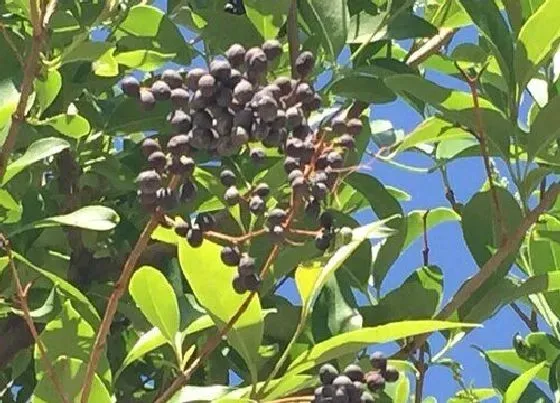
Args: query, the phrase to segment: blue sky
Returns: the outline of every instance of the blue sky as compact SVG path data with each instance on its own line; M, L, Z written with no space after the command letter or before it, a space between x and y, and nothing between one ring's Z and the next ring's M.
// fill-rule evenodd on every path
M510 349L512 337L517 331L525 335L526 329L515 313L507 306L481 328L473 331L447 355L462 363L464 367L463 377L467 385L471 384L475 387L491 387L487 366L477 351L471 345L481 346L485 349ZM477 271L477 267L464 242L459 222L441 224L430 232L430 263L440 266L444 273L444 303L449 299L467 277L471 276ZM378 178L382 183L405 190L412 196L412 200L403 203L404 210L429 209L447 205L440 173L426 174L413 173L376 161L368 172ZM456 160L448 166L448 173L457 201L465 203L480 189L486 178L481 159L477 158ZM423 119L401 99L389 104L372 106L371 118L391 121L394 128L409 132ZM422 246L420 238L407 249L392 268L382 288L382 294L398 286L417 268L422 264ZM440 401L445 401L459 389L452 377L450 371L442 367L432 367L428 373L424 391L425 396L434 396ZM431 162L427 157L416 154L409 153L398 157L398 161L415 166L430 166ZM476 42L477 34L473 27L461 30L455 37L449 49L462 41ZM287 282L281 291L292 300L298 300L294 285ZM458 81L446 79L440 75L430 75L429 78L445 86L456 86ZM432 339L434 352L441 346L443 340L441 336L435 336ZM360 221L372 219L370 214L357 216ZM185 37L192 38L191 34L182 29ZM162 6L166 1L156 1L156 5ZM199 59L193 63L200 66L203 62ZM500 173L504 176L508 173L501 169ZM386 350L391 351L395 350L394 345Z

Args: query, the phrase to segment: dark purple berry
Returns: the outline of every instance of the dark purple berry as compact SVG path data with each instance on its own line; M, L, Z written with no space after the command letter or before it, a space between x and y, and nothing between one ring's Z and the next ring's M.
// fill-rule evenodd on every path
M125 77L121 82L121 88L123 92L126 96L135 98L139 98L140 94L140 84L138 80L134 77L132 76L128 76L130 77Z
M227 246L222 248L220 256L223 263L227 266L233 267L238 265L240 261L240 253L238 248L236 247L231 247Z

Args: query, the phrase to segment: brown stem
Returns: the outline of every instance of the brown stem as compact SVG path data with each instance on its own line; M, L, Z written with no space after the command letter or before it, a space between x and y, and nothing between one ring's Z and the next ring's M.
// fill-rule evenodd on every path
M426 371L427 371L427 367L424 360L425 350L425 343L421 345L418 351L418 358L416 362L415 361L415 366L418 372L416 379L415 390L415 403L421 403L423 398L423 389Z
M322 232L320 230L316 231L312 231L306 230L297 229L289 228L288 231L290 233L299 235L310 236L316 236Z
M209 339L202 348L197 356L186 370L180 374L166 390L156 399L154 403L163 403L172 398L175 393L181 389L190 379L193 374L198 368L209 354L219 345L223 338L231 329L248 308L257 291L251 291L242 304L228 322L213 338ZM271 251L261 271L261 277L265 276L279 252L279 246L275 245Z
M40 358L44 366L47 375L53 384L56 391L64 403L68 403L68 399L56 374L52 365L47 356L45 347L39 336L31 315L27 301L27 288L23 288L14 262L10 242L2 236L1 242L5 244L5 249L7 253L8 260L12 273L15 282L17 298L23 313L23 317L35 342L40 353Z
M415 67L426 60L432 55L440 51L441 47L450 42L457 30L456 28L452 28L442 27L439 32L427 41L417 50L412 53L406 60L406 64L412 67Z
M287 33L291 71L292 78L297 78L296 67L296 60L298 56L299 50L298 32L297 17L297 0L292 0L290 6L288 13L287 20Z
M423 265L428 267L429 263L429 247L428 238L427 221L430 210L428 210L424 213L423 218L423 232L424 248L422 252L423 258Z
M150 218L124 265L120 276L108 301L104 316L97 333L95 342L92 348L84 380L84 385L82 390L81 403L87 403L91 390L93 378L105 346L106 340L110 331L110 327L113 319L117 311L119 301L126 291L131 277L139 259L142 253L149 243L152 234L159 224L161 216L159 209ZM170 189L175 189L179 183L180 177L174 175L169 184Z

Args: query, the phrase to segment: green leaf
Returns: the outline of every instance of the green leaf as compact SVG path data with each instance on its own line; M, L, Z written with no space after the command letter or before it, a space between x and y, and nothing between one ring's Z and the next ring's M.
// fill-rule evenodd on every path
M405 249L417 238L423 234L424 226L424 218L426 211L422 210L415 210L408 213L406 223L407 225L406 238L403 249ZM443 207L439 207L428 211L426 222L426 228L428 230L442 223L452 221L458 221L461 217L456 212L451 209Z
M47 70L44 77L42 77L35 79L34 85L36 93L36 98L39 108L39 114L43 113L53 102L59 93L62 86L62 77L58 70Z
M21 227L16 233L31 228L41 228L52 227L61 225L74 227L96 231L108 231L114 229L118 224L120 219L117 213L113 210L104 206L98 205L84 207L76 211L66 214L49 218L33 223L28 227Z
M4 189L0 189L0 206L5 210L2 214L1 222L6 224L18 222L21 218L23 212L23 208L21 204L15 201L10 193Z
M150 50L133 50L135 51L122 52L115 55L117 62L126 66L131 69L137 69L143 71L150 71L155 70L161 67L166 63L170 61L175 57L175 53L163 53Z
M443 287L443 274L440 268L436 266L427 266L418 269L406 279L404 283L390 292L378 301L377 305L361 307L360 311L364 318L364 325L370 326L399 321L419 319L427 319L432 318L438 307L441 302Z
M387 37L394 40L402 40L421 37L431 37L438 33L437 28L424 19L412 13L401 13L392 18L387 27Z
M312 31L318 34L323 47L331 62L335 62L345 43L348 35L348 16L347 1L341 0L324 1L320 0L304 0L298 3L299 9L308 25L312 28Z
M91 128L88 120L79 115L70 115L63 114L55 116L39 122L36 125L44 125L51 126L60 133L66 136L77 139L85 136L89 134Z
M519 356L515 349L511 349L507 350L488 350L485 352L488 358L497 364L510 369L517 373L522 373L532 368L535 363L527 361L519 357ZM540 372L535 375L535 378L544 381L548 381L549 371L545 366Z
M334 95L346 98L360 100L369 103L388 103L393 101L396 99L396 95L384 83L382 79L376 77L370 76L350 74L346 74L341 77L336 79L332 84L329 89Z
M43 159L59 153L63 150L70 147L69 143L63 139L52 137L40 139L31 144L20 158L8 165L2 184L3 186L12 179L16 175L30 165Z
M448 400L448 403L462 403L473 402L473 398L477 399L476 402L483 401L495 397L499 394L495 389L487 388L483 388L473 389L469 388L467 392L463 390L456 393L454 397ZM437 403L437 401L433 402Z
M159 270L149 266L142 266L135 272L130 281L129 287L129 291L136 304L149 321L153 325L160 329L168 341L173 345L176 333L179 331L179 309L173 289L164 276Z
M265 40L270 39L275 39L281 26L285 23L290 5L291 0L277 0L272 2L255 0L245 0L244 4L246 9L247 16Z
M430 104L442 112L444 119L466 126L472 130L476 130L477 126L474 112L473 101L470 93L463 92L442 87L419 76L408 74L403 74L385 78L386 85L395 91L406 94ZM479 98L480 112L490 144L504 156L509 156L509 134L515 130L509 120L490 102L483 98Z
M560 110L560 96L557 96L550 100L544 108L540 110L531 126L530 133L528 137L527 151L528 155L528 162L532 161L534 157L542 153L556 140L560 137L560 113L557 112Z
M75 310L70 301L66 301L63 305L60 314L53 320L48 323L40 336L41 341L45 347L47 356L49 361L53 362L59 357L64 356L81 360L87 362L92 348L95 341L96 333L92 326ZM111 384L111 373L108 360L103 352L96 372L106 384ZM35 344L34 354L36 371L38 380L48 377L43 366L41 359L41 353Z
M193 248L189 246L185 239L181 239L178 244L178 255L182 271L197 299L212 317L218 326L224 326L233 316L244 302L248 294L240 295L233 290L231 283L237 271L224 265L220 258L221 246L205 240L201 248ZM263 332L263 321L259 297L253 297L246 310L228 333L228 341L243 357L254 376L255 366L259 359L258 350L262 340Z
M19 99L19 93L11 80L2 80L0 83L0 129L7 125L6 124L10 122L11 116L14 112L17 106Z
M153 110L149 111L142 111L139 106L137 100L123 96L113 99L116 105L107 119L105 130L109 134L123 133L128 134L141 131L156 130L162 130L168 125L165 118L169 111L169 107L164 103L158 102Z
M545 360L539 364L521 374L518 378L513 381L509 386L503 397L503 403L515 403L519 402L521 397L523 393L527 388L530 383L540 370L544 368L548 364Z
M436 116L433 116L423 121L399 143L397 145L395 151L397 153L402 152L418 145L429 144L436 144L443 143L450 140L461 139L469 139L473 138L472 134L461 128L456 126L452 123Z
M144 5L136 5L138 6L131 7L127 14L125 19L118 27L119 29L131 35L153 37L157 35L162 21L165 15L160 9L152 6Z
M85 42L80 42L65 49L61 58L61 62L62 64L80 61L91 62L97 60L110 51L114 52L115 46L114 44L107 42L97 42L83 41Z
M72 402L79 402L81 397L81 389L83 385L87 366L85 362L74 358L70 358L62 356L53 363L54 371L67 398ZM62 401L57 391L49 377L44 377L37 383L31 401L33 403L49 403ZM112 401L110 394L98 376L95 373L92 382L91 392L88 399L88 403L111 403Z
M312 310L312 308L319 293L326 282L334 273L366 239L376 238L378 239L388 237L393 232L384 225L393 218L386 220L378 221L353 230L353 234L351 242L339 248L329 259L325 264L320 260L316 260L309 262L303 262L296 268L295 277L296 286L302 301L303 312L301 316L306 317Z
M307 370L323 363L344 355L354 353L372 344L387 343L419 334L430 333L442 330L478 326L471 324L427 320L423 321L413 321L397 322L379 326L365 328L334 336L328 340L314 345L310 350L306 351L297 357L290 365L285 376L288 374L293 375Z
M553 363L550 370L549 375L549 385L551 390L554 394L555 401L560 401L560 354Z
M168 403L205 402L213 402L218 400L232 390L231 388L219 385L214 385L210 386L185 386L170 399Z
M149 331L143 334L140 337L128 352L121 366L114 376L116 380L122 372L129 364L141 358L146 354L165 344L167 340L158 327L154 327Z
M516 46L514 65L520 94L524 90L525 86L547 59L556 49L560 41L560 26L556 23L556 18L560 13L560 3L556 0L546 0L542 4L529 18L520 30Z

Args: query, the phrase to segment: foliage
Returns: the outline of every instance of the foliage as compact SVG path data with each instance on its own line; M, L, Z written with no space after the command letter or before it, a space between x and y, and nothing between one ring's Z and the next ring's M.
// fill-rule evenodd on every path
M2 402L330 401L329 393L350 401L425 401L422 388L432 367L447 367L458 384L451 402L473 402L497 397L506 402L560 399L560 210L558 205L560 156L560 6L559 0L296 0L185 0L149 1L8 0L0 4L0 144L0 247L0 394ZM472 385L449 353L472 329L489 321L502 309L514 309L521 321L510 346L476 346L489 370L488 384ZM464 244L478 270L451 295L445 286L452 269L431 262L429 230L445 222L463 232ZM384 163L416 173L421 184L428 174L441 176L447 204L410 211L404 203L416 194L383 182L367 167ZM375 107L404 100L422 121L407 134L372 116ZM480 188L468 195L447 169L463 159L485 166ZM402 254L413 244L423 244L422 265L410 268L401 284L383 293ZM221 77L225 54L231 63L236 43L266 53L262 70L254 50L242 54L237 77ZM403 163L402 155L421 156L432 163L425 169ZM211 71L208 97L194 72L202 67ZM208 117L208 141L191 140ZM238 82L249 82L248 101L241 103ZM466 42L462 32L474 26L477 38ZM242 109L249 112L249 125L239 124ZM370 356L374 346L392 354ZM434 342L433 333L444 337L444 346Z

